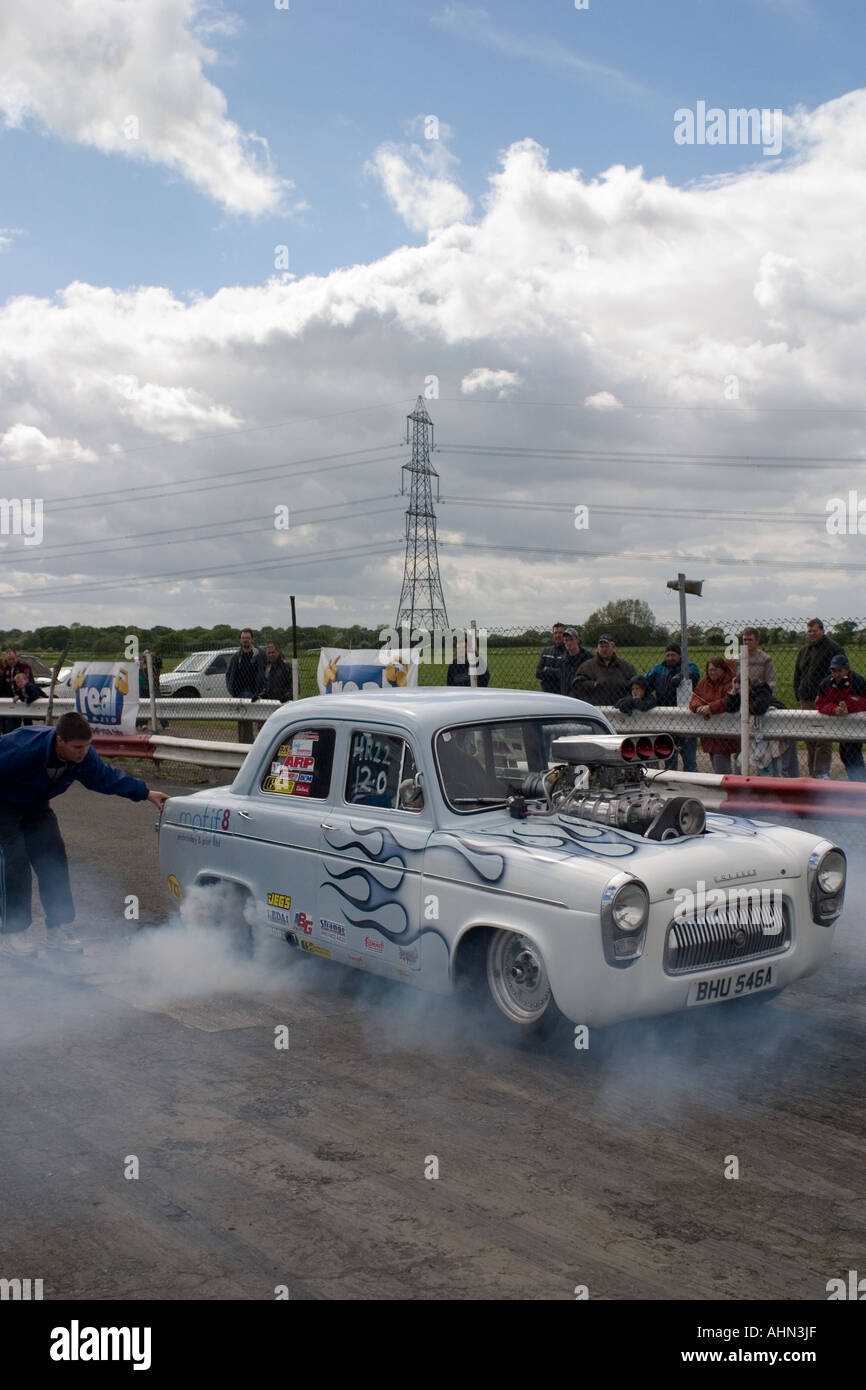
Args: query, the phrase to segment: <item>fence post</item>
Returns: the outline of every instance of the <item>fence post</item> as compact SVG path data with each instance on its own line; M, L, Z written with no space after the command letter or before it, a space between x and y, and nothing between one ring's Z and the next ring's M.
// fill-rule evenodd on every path
M295 595L290 595L291 616L292 624L292 697L293 701L300 699L299 680L299 669L297 635L296 606L296 599Z
M477 676L478 668L477 624L474 618L470 620L471 642L471 653L466 653L469 657L469 674L471 687L477 688L478 682Z
M741 750L740 767L741 775L746 776L750 775L750 736L751 732L750 711L750 655L748 646L741 639L740 648L739 670L740 676L740 696L741 700L740 715Z
M146 665L148 684L148 689L150 693L151 717L151 732L157 733L158 726L156 700L156 692L154 686L153 665L151 652L148 650L144 652Z

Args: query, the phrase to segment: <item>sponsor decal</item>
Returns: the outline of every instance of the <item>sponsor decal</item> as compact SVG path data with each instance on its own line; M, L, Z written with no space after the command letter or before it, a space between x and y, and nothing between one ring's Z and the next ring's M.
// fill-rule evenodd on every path
M167 879L167 884L169 891L173 897L179 900L182 898L182 889L179 881L175 875L170 874Z
M322 934L343 943L346 938L346 928L342 924L324 919L319 919L319 925Z
M323 958L332 959L332 952L328 948L321 946L309 941L304 940L299 942L300 948L307 952Z
M349 962L355 965L362 965L362 955L352 952L348 952L348 958Z
M299 772L281 767L278 775L269 775L264 778L262 784L262 790L275 793L289 795L309 796L312 779L312 775Z
M230 828L231 810L226 808L206 806L199 811L180 810L178 821L180 826L203 833L204 836L215 835L219 832L227 832ZM208 843L207 839L200 837L199 843ZM218 839L214 838L214 843L218 843Z
M384 950L384 943L381 941L377 941L365 934L364 945L366 950L377 953L382 953Z
M313 919L309 917L302 911L295 913L294 919L294 923L297 929L308 936L312 934L314 923Z
M415 964L418 960L418 949L414 946L410 948L399 947L399 958L402 963Z
M288 911L291 907L291 897L285 894L273 892L267 893L267 905L282 908Z
M267 908L267 921L276 924L285 929L290 929L292 925L291 914L276 908Z

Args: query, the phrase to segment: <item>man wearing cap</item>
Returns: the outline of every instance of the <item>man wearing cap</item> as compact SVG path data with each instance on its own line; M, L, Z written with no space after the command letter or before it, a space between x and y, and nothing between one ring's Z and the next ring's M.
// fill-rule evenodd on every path
M681 646L673 641L667 645L662 661L653 666L647 674L648 692L654 694L659 706L676 706L678 688L683 678ZM675 743L675 752L666 763L667 768L676 770L678 754L681 758L684 771L697 772L697 738L684 738L672 733ZM689 676L694 687L700 679L698 667L689 661Z
M41 725L20 728L0 738L0 903L3 915L0 948L5 957L27 958L36 951L27 934L31 921L31 869L35 869L46 920L46 944L49 950L78 953L83 949L69 926L76 916L70 889L66 848L50 800L66 791L75 780L91 790L136 801L148 800L161 808L169 798L166 794L148 789L146 783L104 763L93 750L91 726L81 713L69 712L60 717L56 727Z
M564 629L563 639L565 650L565 654L560 664L560 694L573 695L572 684L578 668L582 663L590 659L592 654L581 646L578 630L570 626Z
M550 693L561 693L561 664L566 654L564 640L565 624L558 622L553 624L552 630L553 644L543 649L536 667L535 675L541 686L542 691Z
M829 673L821 683L814 704L821 713L838 717L866 711L866 679L850 670L847 656L842 652L831 657ZM866 781L866 768L863 757L863 744L840 742L839 753L849 780Z
M794 695L801 709L812 709L821 684L828 675L832 657L841 654L841 648L825 635L823 622L816 617L807 623L807 641L797 654L793 679ZM807 741L808 776L824 779L828 778L832 759L832 743Z
M573 680L571 694L598 706L613 706L628 693L635 670L633 666L617 656L615 640L611 634L605 633L598 638L597 654L581 664Z

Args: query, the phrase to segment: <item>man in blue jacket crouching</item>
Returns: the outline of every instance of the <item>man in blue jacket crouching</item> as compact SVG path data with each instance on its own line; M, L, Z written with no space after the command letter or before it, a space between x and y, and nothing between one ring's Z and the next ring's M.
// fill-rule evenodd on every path
M46 944L50 950L78 953L83 948L69 926L76 916L71 894L65 846L50 801L78 781L88 789L137 801L149 800L160 807L169 799L166 794L148 789L146 783L104 763L92 748L92 732L88 721L77 712L63 714L55 727L38 725L16 729L0 739L0 947L5 955L20 958L34 955L35 947L26 935L31 922L31 867L36 873L46 921Z

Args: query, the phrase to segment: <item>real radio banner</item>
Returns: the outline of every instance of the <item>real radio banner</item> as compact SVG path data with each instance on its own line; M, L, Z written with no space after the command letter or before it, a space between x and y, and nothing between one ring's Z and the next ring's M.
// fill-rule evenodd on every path
M400 688L418 685L418 665L408 659L408 653L393 651L346 651L342 649L321 648L317 676L319 693L324 694L363 689Z
M87 718L94 731L103 734L134 734L138 709L138 664L134 662L78 662L73 665L71 680L76 710Z

